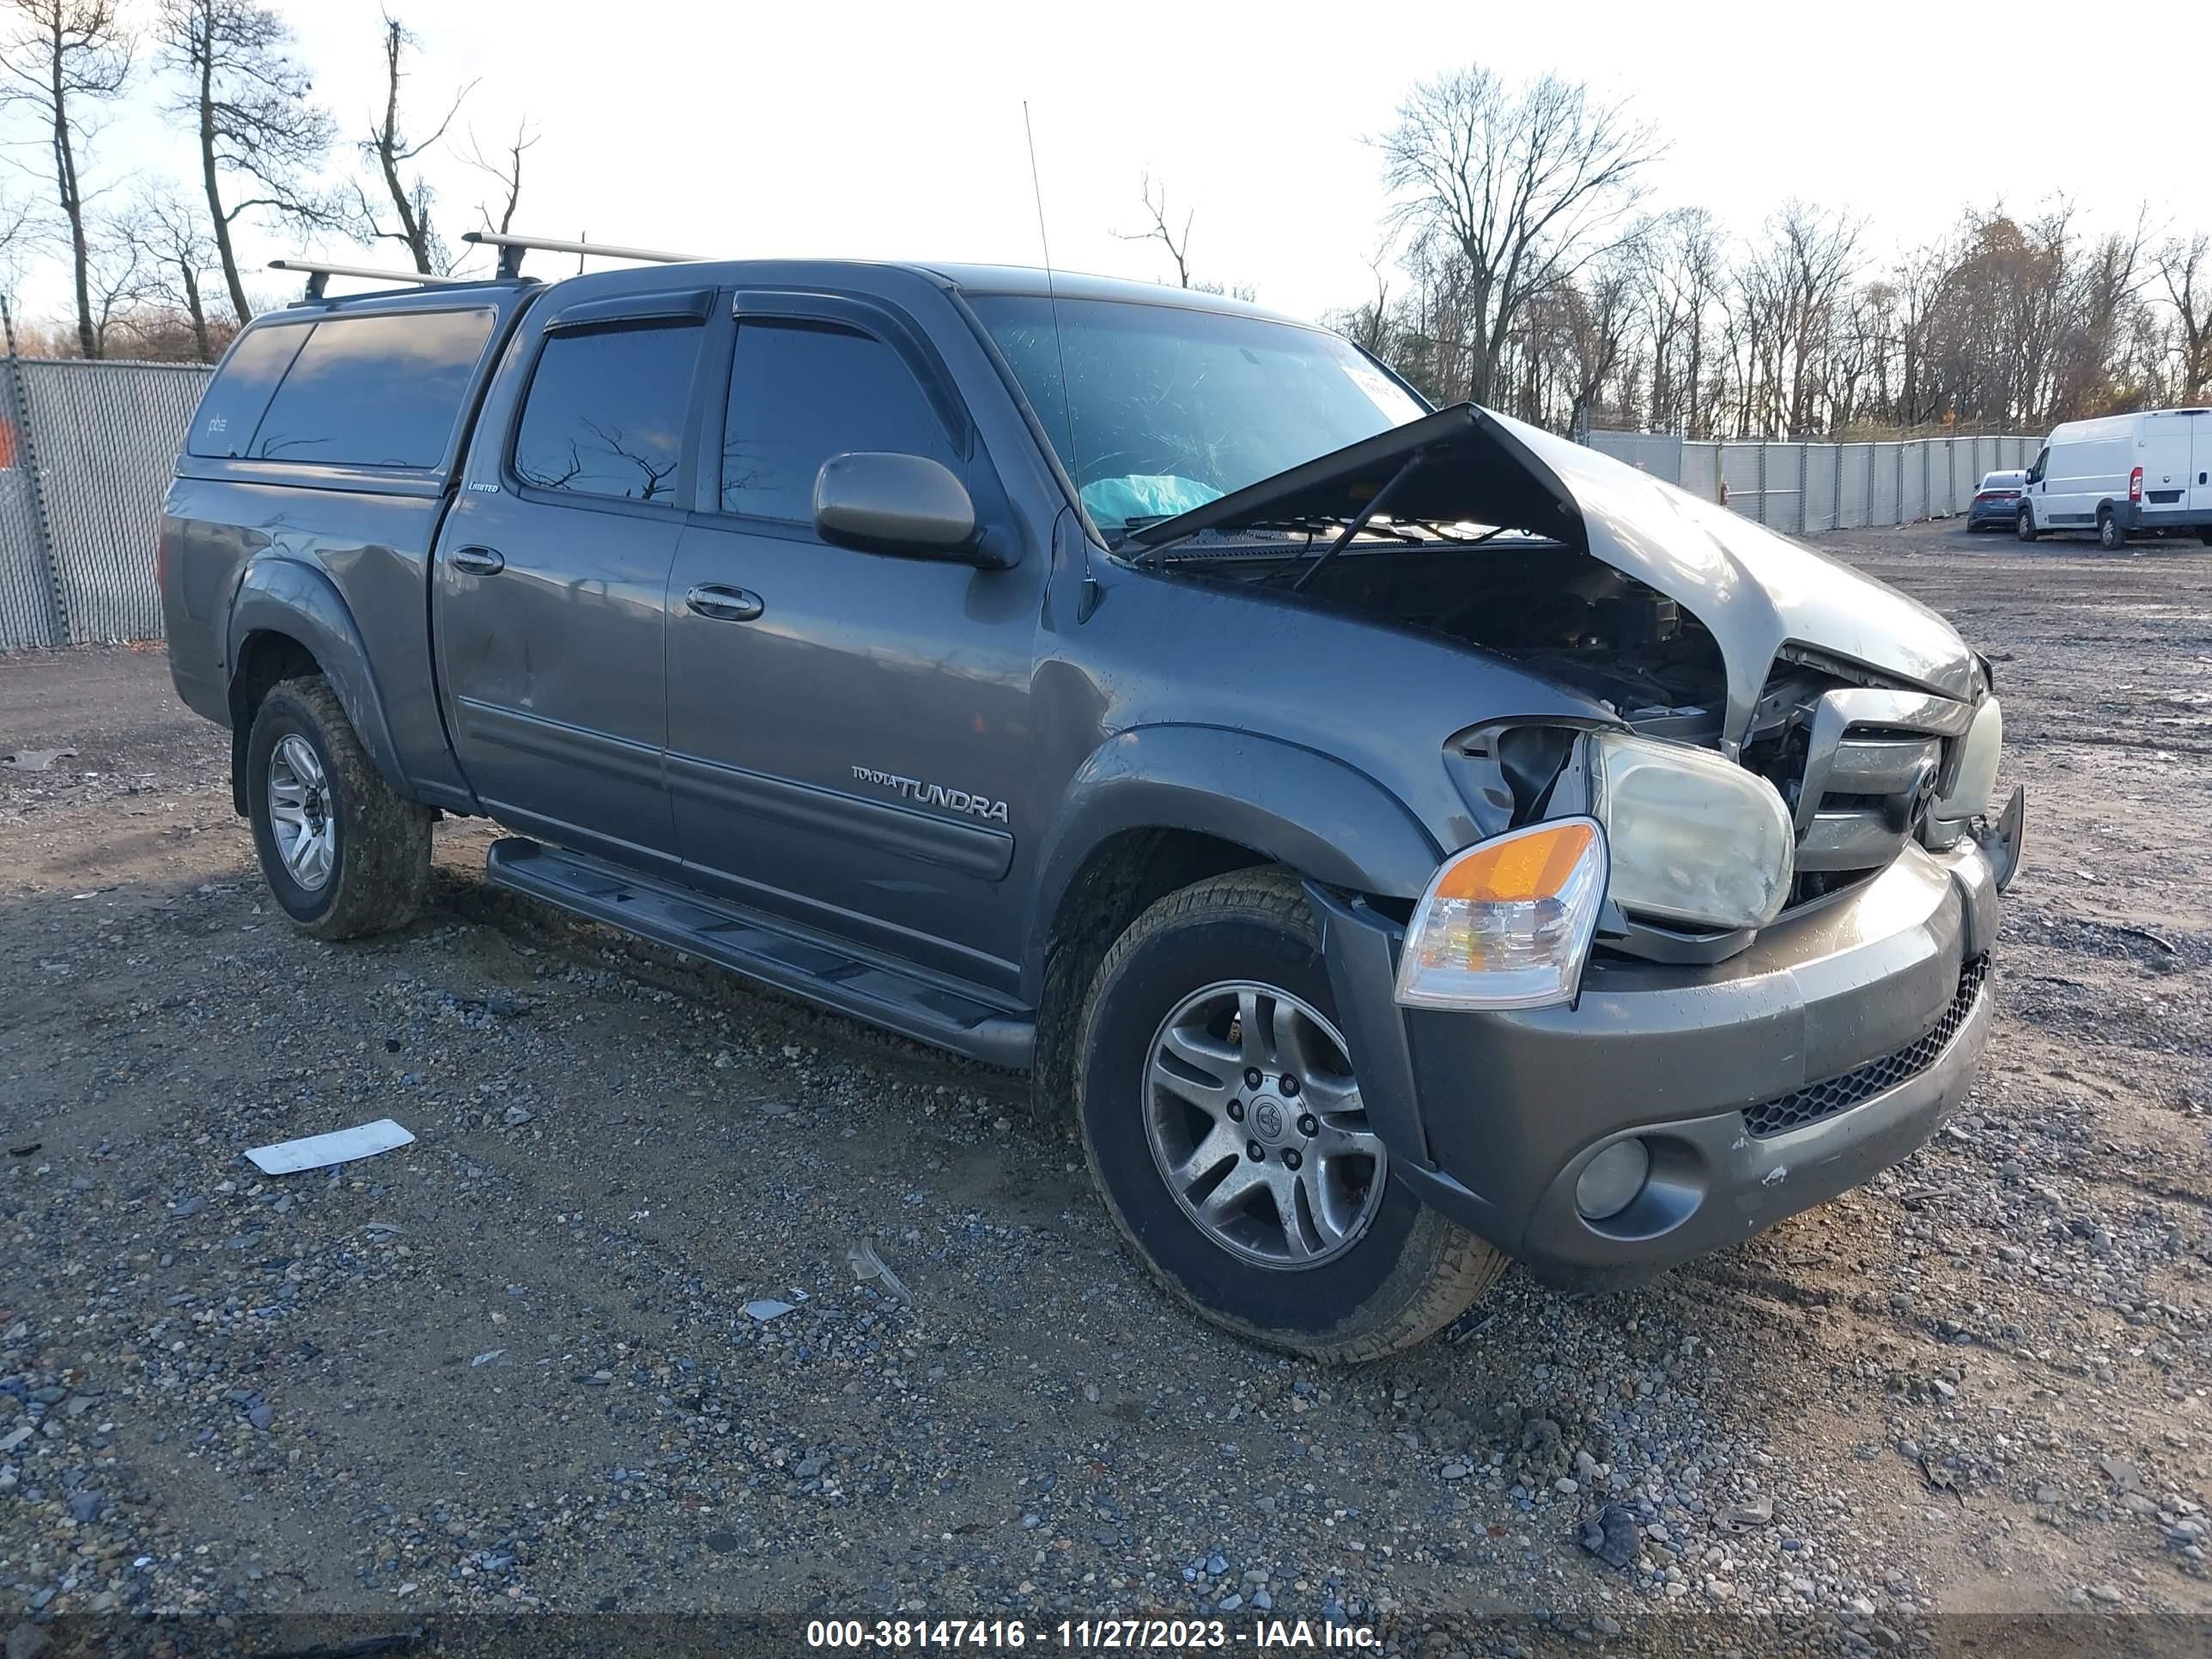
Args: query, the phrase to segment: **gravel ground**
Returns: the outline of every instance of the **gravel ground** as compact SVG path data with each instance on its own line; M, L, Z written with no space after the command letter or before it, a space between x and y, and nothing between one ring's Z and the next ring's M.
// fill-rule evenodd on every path
M1409 1652L1540 1650L1620 1633L1638 1645L1918 1649L1978 1614L2019 1617L2070 1650L2097 1631L2205 1640L2211 1519L2212 1012L2203 824L2212 808L2212 558L2196 550L2015 544L1935 526L1832 539L1830 546L1948 612L1994 660L2011 724L2006 777L2030 787L2030 866L2007 906L1996 1034L1975 1100L1936 1141L1869 1188L1637 1291L1576 1299L1515 1276L1443 1341L1356 1372L1298 1366L1217 1335L1169 1306L1113 1238L1063 1126L1030 1115L1021 1081L947 1060L494 892L482 882L483 825L441 826L434 911L402 936L337 948L296 937L264 896L225 783L226 738L173 702L159 649L90 651L0 660L0 749L78 748L45 773L0 772L0 1623L62 1637L76 1614L320 1615L394 1630L480 1609L1059 1619L1144 1613L1373 1624ZM415 1145L333 1172L261 1179L243 1149L386 1115L414 1131Z

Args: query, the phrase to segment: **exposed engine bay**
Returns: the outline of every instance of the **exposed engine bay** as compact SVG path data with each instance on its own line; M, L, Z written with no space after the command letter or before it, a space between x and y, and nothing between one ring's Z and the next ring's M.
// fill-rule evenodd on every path
M1800 816L1817 705L1832 692L1887 683L1847 664L1793 646L1773 665L1748 725L1732 749L1723 743L1727 684L1722 649L1705 624L1673 599L1565 542L1514 534L1490 538L1365 544L1315 567L1312 554L1275 539L1219 538L1174 560L1188 574L1285 588L1308 572L1302 600L1464 641L1591 696L1642 735L1728 750L1743 767L1771 781L1792 816ZM1881 830L1856 838L1864 855L1806 849L1791 890L1793 906L1838 891L1878 872L1925 812L1929 793L1917 784L1902 798L1869 782L1867 795L1824 792L1820 823L1844 829L1845 817L1878 821ZM1492 733L1469 756L1511 797L1515 823L1539 811L1569 755L1569 734L1555 729L1522 726ZM1869 734L1863 741L1892 750L1912 739ZM1948 745L1922 736L1926 753L1944 757Z
M1720 650L1704 624L1672 600L1585 553L1558 542L1517 537L1468 544L1431 543L1411 548L1354 548L1315 571L1303 594L1334 608L1442 635L1479 647L1605 702L1626 722L1650 734L1711 744L1719 738L1726 684ZM1268 586L1287 586L1312 558L1271 558L1257 549L1224 549L1217 559L1177 558L1183 571Z

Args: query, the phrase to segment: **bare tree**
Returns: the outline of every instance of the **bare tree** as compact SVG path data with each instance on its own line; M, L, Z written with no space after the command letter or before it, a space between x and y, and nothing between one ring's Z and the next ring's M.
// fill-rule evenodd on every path
M1720 278L1720 233L1711 215L1702 208L1673 210L1652 222L1632 243L1632 278L1650 360L1650 421L1653 428L1698 435L1706 330Z
M1195 210L1187 214L1179 240L1168 219L1168 199L1165 184L1160 185L1156 200L1153 184L1147 173L1141 178L1141 197L1152 222L1150 228L1136 233L1113 233L1121 240L1136 241L1158 240L1165 248L1176 267L1179 286L1189 289L1193 285L1188 253Z
M187 324L196 361L212 363L218 351L218 340L206 313L207 280L221 271L220 258L200 211L166 184L148 189L141 197L134 214L135 233L148 269L148 286L151 300L172 316L181 316Z
M35 112L50 149L52 179L70 253L79 347L86 357L97 356L99 332L94 316L92 244L82 170L85 152L96 131L89 123L94 108L121 95L129 78L135 42L120 22L116 0L9 0L15 26L0 46L0 104L25 106Z
M450 263L447 249L432 224L432 191L419 172L410 180L405 175L406 167L441 142L476 82L471 82L457 92L443 118L427 137L410 142L403 133L400 100L404 58L419 41L387 11L383 14L382 41L386 69L386 99L383 113L360 143L362 156L374 166L394 215L394 228L386 228L365 190L355 184L360 222L357 233L364 240L395 240L404 246L417 271L428 274L447 270Z
M180 76L183 85L167 109L191 121L210 226L233 309L241 325L253 315L236 261L232 229L242 216L267 211L302 224L335 228L341 217L313 182L333 137L329 113L310 101L312 77L285 54L294 38L289 25L271 9L251 0L161 0L159 27L166 67ZM252 193L227 201L226 188L239 184Z
M1560 340L1571 374L1568 423L1570 432L1587 432L1602 401L1605 386L1616 376L1634 313L1634 247L1617 251L1589 269L1585 279L1558 291Z
M2162 245L2154 257L2154 268L2175 315L2179 362L2175 388L2180 402L2200 403L2212 389L2212 238L2201 233L2187 239L2174 237Z
M135 206L95 222L89 234L87 277L93 349L85 354L88 357L106 357L118 334L128 334L131 319L151 295L152 277L143 251L143 223Z
M1509 87L1486 69L1471 67L1416 86L1401 106L1396 125L1381 141L1396 219L1441 233L1464 264L1474 332L1469 392L1475 401L1486 403L1505 343L1530 300L1571 280L1591 260L1616 244L1643 193L1642 173L1661 151L1649 127L1631 120L1622 106L1594 102L1583 87L1548 76L1519 88Z
M1782 347L1788 363L1788 400L1782 411L1786 431L1802 435L1814 428L1820 401L1826 395L1829 353L1839 302L1855 272L1861 225L1839 213L1830 213L1791 198L1771 225L1782 312Z
M471 155L465 158L470 165L496 180L503 193L503 204L495 220L488 204L480 202L477 209L485 228L504 234L510 231L522 189L523 155L538 143L541 135L530 130L526 116L517 125L514 135L504 151L504 161L488 160L471 131Z
M32 205L0 193L0 294L13 295L20 285L25 256L36 236L38 228Z
M1389 250L1387 242L1367 259L1375 289L1370 298L1361 304L1341 310L1328 319L1330 325L1370 353L1386 356L1393 353L1394 314L1389 269Z

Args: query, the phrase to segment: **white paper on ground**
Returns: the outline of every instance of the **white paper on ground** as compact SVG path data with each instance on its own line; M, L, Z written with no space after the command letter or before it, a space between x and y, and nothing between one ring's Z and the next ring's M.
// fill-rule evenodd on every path
M289 1140L247 1151L246 1156L264 1175L283 1175L357 1160L412 1143L416 1137L395 1121L387 1118L339 1131Z

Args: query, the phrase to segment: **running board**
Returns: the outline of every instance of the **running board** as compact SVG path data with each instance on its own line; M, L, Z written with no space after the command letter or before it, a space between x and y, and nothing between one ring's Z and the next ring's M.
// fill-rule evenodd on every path
M708 961L805 1000L988 1064L1018 1070L1031 1066L1036 1022L962 990L842 951L836 945L752 911L520 836L497 841L488 854L488 876L494 884L552 903L578 915Z

